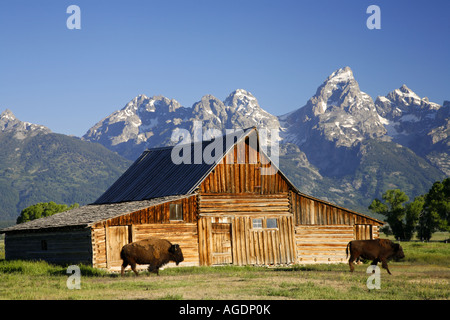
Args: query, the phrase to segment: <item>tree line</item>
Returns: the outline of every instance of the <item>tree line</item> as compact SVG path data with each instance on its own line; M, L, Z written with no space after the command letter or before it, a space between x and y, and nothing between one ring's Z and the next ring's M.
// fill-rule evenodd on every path
M46 203L38 203L30 206L22 210L16 222L18 224L37 219L50 216L55 214L73 209L79 207L79 203L75 203L69 206L65 204L58 204L52 201Z
M426 194L415 197L412 202L408 202L409 198L404 192L399 189L395 189L387 190L382 196L382 200L374 199L369 207L371 211L378 213L386 217L384 221L389 224L381 230L385 232L391 232L397 240L410 240L417 231L417 237L423 241L429 241L435 231L450 231L450 178L447 178L442 181L435 182Z

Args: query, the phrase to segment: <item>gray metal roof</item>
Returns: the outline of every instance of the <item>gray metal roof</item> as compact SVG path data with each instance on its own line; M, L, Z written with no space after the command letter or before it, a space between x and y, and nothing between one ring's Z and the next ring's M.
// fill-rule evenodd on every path
M116 203L130 201L137 201L173 195L183 195L192 193L216 165L233 146L244 137L250 134L253 128L250 128L239 132L235 135L222 136L216 139L171 147L156 148L145 151L106 192L97 199L94 204ZM210 143L217 143L217 149L222 151L220 154L214 155L214 162L204 157L205 149L208 146L213 149L214 145ZM184 163L175 163L172 155L183 157L183 152L187 152ZM233 136L230 140L226 138Z

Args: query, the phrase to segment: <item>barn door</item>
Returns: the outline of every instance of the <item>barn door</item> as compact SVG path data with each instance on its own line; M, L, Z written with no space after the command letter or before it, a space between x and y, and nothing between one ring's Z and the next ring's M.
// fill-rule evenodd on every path
M233 260L232 259L231 236L231 223L212 223L212 265L228 264L232 264Z
M120 252L123 246L131 242L131 226L113 226L106 228L106 234L107 248L106 252L107 258L107 266L108 268L121 266L122 260L120 256Z

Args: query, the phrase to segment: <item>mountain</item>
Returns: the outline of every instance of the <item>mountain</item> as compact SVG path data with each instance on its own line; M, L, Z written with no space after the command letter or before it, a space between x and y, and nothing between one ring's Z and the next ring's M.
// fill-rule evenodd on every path
M131 162L112 152L99 144L82 141L78 138L52 133L50 129L43 126L21 121L8 109L0 114L0 176L0 220L15 220L22 209L35 203L53 201L59 203L70 204L74 203L85 204L92 202L124 172Z
M303 146L311 144L311 137L315 137L314 144L319 136L325 141L331 142L334 147L350 147L365 139L381 137L387 132L379 118L372 99L369 95L361 91L358 84L354 78L352 71L348 66L332 73L317 90L316 94L310 98L305 106L292 113L280 117L283 121L283 125L286 129L285 137L287 141Z
M318 88L315 94L301 107L287 114L278 117L267 112L260 106L256 97L246 90L238 89L228 95L223 101L211 95L205 95L190 107L183 107L175 100L159 96L149 97L141 95L133 99L122 109L113 113L99 122L83 136L83 140L98 142L132 160L136 159L145 148L176 144L170 139L172 131L176 128L188 130L192 135L194 128L193 121L201 121L203 130L214 129L224 133L226 129L253 127L276 130L280 133L280 166L292 181L304 192L365 213L371 200L388 189L399 188L406 191L411 198L427 191L434 181L443 179L450 172L449 153L450 103L438 104L419 97L405 85L374 101L369 95L361 90L350 68L344 67L332 72Z
M253 95L245 90L238 89L230 94L223 102L212 95L205 95L190 108L183 107L175 100L160 96L154 96L150 98L144 95L140 95L129 102L120 110L116 111L93 126L81 139L88 141L97 142L129 159L135 160L145 149L169 145L175 145L176 141L171 141L172 133L176 128L188 130L192 135L194 130L193 121L201 121L204 129L215 129L223 132L227 129L251 127L255 125L259 128L268 127L279 127L278 118L262 109Z
M387 129L387 134L394 141L413 150L417 154L426 158L446 174L450 176L450 157L448 156L450 149L450 102L444 101L443 106L429 101L428 98L421 98L404 84L402 87L391 92L384 97L380 96L376 98L375 105L381 120Z
M312 164L318 167L323 174L331 176L341 176L352 172L359 161L357 146L364 140L378 138L383 139L386 132L385 128L378 115L373 101L369 95L361 91L350 68L346 67L332 73L317 90L316 94L308 100L305 106L291 113L280 117L283 128L282 136L285 141L297 144L307 155Z
M76 202L84 204L94 201L145 149L176 144L171 138L175 129L183 129L193 134L195 129L194 122L201 121L203 132L210 128L225 134L227 129L252 127L274 130L280 134L279 163L282 170L301 191L361 212L368 213L367 207L373 198L378 197L388 189L399 188L405 191L410 198L427 192L433 183L450 175L450 102L446 101L441 105L420 97L405 85L373 100L369 95L361 90L350 67L343 67L332 72L318 88L315 94L301 107L281 116L272 115L263 109L254 95L243 89L234 90L223 101L208 93L190 107L184 107L176 100L161 96L139 95L127 103L122 109L115 111L97 123L81 138L52 133L50 129L43 126L21 121L7 108L0 116L0 204L0 219L14 219L21 209L37 202L50 201L69 204Z
M40 133L46 134L51 132L51 130L45 126L33 124L28 122L24 122L17 119L14 115L11 110L7 109L0 114L0 132L13 132L15 138L20 140L28 137L34 136Z
M284 141L296 144L322 177L331 179L331 183L323 180L322 185L315 187L312 192L351 208L364 212L374 197L380 197L386 189L401 188L411 197L427 192L434 181L444 178L449 167L448 123L449 119L448 104L442 106L419 97L404 85L390 93L385 97L378 97L375 103L369 95L361 91L349 66L333 72L319 87L315 95L307 101L306 105L294 111L279 117Z
M96 124L83 136L83 140L94 142L98 142L109 149L118 153L126 158L134 160L145 150L150 147L156 147L170 144L170 138L173 130L177 127L184 124L189 114L187 109L181 106L176 100L166 98L162 96L155 96L150 98L144 95L139 95L126 104L121 110L116 111Z

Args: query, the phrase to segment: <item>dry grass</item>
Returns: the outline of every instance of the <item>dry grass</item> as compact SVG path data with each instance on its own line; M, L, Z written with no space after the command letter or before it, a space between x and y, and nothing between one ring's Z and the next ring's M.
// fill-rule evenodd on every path
M87 267L82 268L81 290L69 290L66 285L68 276L64 267L48 265L44 262L0 261L0 299L59 299L63 300L74 299L96 300L105 299L135 299L237 300L334 299L389 300L401 299L406 300L425 300L450 299L450 244L440 243L402 243L406 256L405 262L389 262L392 277L383 269L381 270L381 290L369 290L366 285L367 277L366 271L368 264L356 265L355 272L351 275L347 264L298 266L270 268L245 266L167 268L160 272L160 277L144 272L137 278L131 271L124 277Z

